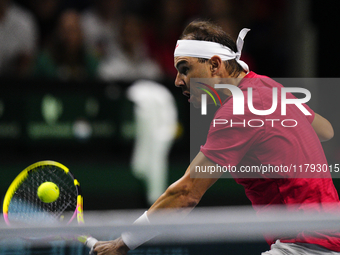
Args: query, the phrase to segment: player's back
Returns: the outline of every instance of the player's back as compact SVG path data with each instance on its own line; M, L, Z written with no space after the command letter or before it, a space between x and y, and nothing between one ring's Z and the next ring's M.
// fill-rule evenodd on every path
M287 105L286 115L282 115L280 103L274 113L266 116L254 116L249 110L245 115L248 119L262 119L267 125L259 135L257 140L244 156L238 166L255 165L266 167L266 173L262 172L260 179L239 178L235 180L244 186L248 197L254 205L256 210L260 213L271 209L271 205L282 204L286 205L287 210L295 210L309 212L324 212L330 210L339 211L339 198L330 175L326 158L320 142L311 124L314 118L315 114L307 105L303 105L312 115L306 115L295 105ZM278 88L278 103L281 102L281 93L282 86L269 78L261 77L245 81L241 86L243 91L253 88L253 101L255 109L268 109L272 106L273 88ZM339 232L320 232L306 233L302 231L295 237L280 238L284 242L305 242L318 244L333 250L340 249ZM289 93L286 98L294 99L293 95ZM335 205L332 207L325 206L331 204ZM275 240L269 239L270 243Z

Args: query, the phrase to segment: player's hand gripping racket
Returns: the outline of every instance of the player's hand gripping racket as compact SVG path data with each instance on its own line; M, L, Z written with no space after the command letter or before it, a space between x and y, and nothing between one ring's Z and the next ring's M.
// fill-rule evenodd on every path
M59 225L68 225L72 222L76 222L79 224L84 224L83 213L83 199L79 182L69 170L66 166L54 161L41 161L27 167L14 179L6 193L3 204L3 214L5 222L10 226L31 225L44 225L48 226ZM72 237L68 236L64 239L71 240L74 239L83 243L92 250L93 246L97 241L95 238L83 235L78 235ZM61 235L53 238L55 239L63 239Z

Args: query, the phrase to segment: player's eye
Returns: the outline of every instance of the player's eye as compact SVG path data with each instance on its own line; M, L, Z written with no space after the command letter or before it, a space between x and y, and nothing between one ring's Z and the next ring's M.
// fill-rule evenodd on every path
M186 75L188 74L189 68L187 67L181 67L179 71L180 71L181 74Z

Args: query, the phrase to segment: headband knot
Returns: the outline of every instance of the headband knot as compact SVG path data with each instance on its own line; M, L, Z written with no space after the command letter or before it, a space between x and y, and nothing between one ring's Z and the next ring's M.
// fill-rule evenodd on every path
M237 52L232 51L229 47L223 45L215 42L195 40L178 40L176 46L174 54L175 57L180 56L184 56L202 58L209 59L215 55L219 56L223 61L234 59L238 62L245 71L249 72L249 67L244 61L240 60L242 50L244 42L244 38L250 29L244 27L240 32L237 39L236 44L237 48Z

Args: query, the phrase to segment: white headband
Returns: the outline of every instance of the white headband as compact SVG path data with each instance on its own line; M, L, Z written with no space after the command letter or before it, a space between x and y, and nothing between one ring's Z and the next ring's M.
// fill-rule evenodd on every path
M222 61L234 59L240 64L245 71L249 72L249 67L245 62L240 60L241 53L243 46L244 42L244 38L250 29L244 28L240 31L236 43L237 48L237 52L233 51L228 47L218 43L208 41L192 40L178 40L177 43L174 54L175 57L180 56L184 56L202 58L209 59L213 56L216 55L220 57Z

